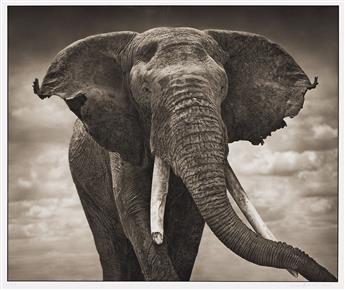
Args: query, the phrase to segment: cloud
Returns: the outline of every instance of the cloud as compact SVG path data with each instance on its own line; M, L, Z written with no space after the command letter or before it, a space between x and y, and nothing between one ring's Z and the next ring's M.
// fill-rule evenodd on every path
M23 237L34 237L38 238L42 236L42 231L45 230L44 236L58 236L62 237L71 234L76 231L79 231L80 225L85 222L85 217L77 194L70 197L48 198L42 198L38 200L10 202L9 221L10 226L13 227L13 231L17 233L21 232ZM63 219L64 216L69 216L68 220ZM10 231L10 237L15 238L11 236L12 231ZM82 227L87 228L84 224Z
M23 146L20 144L9 144L12 148L13 152L10 156L9 177L10 200L29 200L49 197L69 195L75 191L74 186L69 169L68 158L68 149L66 145L33 143Z
M11 233L11 238L17 239L21 239L32 238L38 236L43 237L48 235L52 233L50 228L47 224L43 222L39 222L39 223L21 225L19 224L14 224L16 225L9 224L9 230Z
M338 174L337 167L337 162L338 154L337 150L296 152L292 151L278 152L272 152L264 146L256 147L244 142L230 145L230 152L229 161L240 182L257 209L267 223L271 225L283 223L292 216L302 224L313 227L322 226L334 226L337 222L335 218L335 208L337 205L337 196L338 192L337 183Z
M302 198L291 207L290 208L290 212L294 217L294 221L292 225L290 220L287 224L289 226L295 226L297 223L299 227L320 229L325 228L337 228L337 198L333 196L334 197L318 197Z
M33 182L32 181L21 178L20 177L17 181L18 186L24 189L28 189L32 187L33 186Z
M332 138L337 138L338 134L338 130L330 127L329 125L325 124L320 124L322 125L314 126L312 129L314 134L313 137L317 140L315 141L334 139Z
M303 118L298 118L299 116L294 119L286 119L287 127L283 129L273 133L271 137L268 137L265 141L267 147L281 152L290 150L298 152L311 151L320 151L336 149L338 146L338 130L329 124L324 122L322 116Z
M244 160L243 164L240 169L243 173L248 175L252 174L273 175L289 175L297 173L295 172L315 170L321 166L322 166L322 161L318 154L313 151L306 151L302 153L291 151L285 152L268 152L265 154L258 154L250 160Z
M320 199L316 199L314 203L312 202L309 203L309 214L320 216L318 215L323 214L330 212L333 208L334 210L334 202L331 201L327 199L322 198Z
M37 218L42 220L48 218L49 218L55 215L56 210L58 206L58 202L55 198L53 203L52 201L50 204L42 206L33 204L27 213L27 217L32 217Z
M66 143L71 135L74 121L76 118L74 114L70 112L63 100L57 97L53 97L49 99L42 100L37 96L33 94L32 85L32 81L37 75L37 71L44 73L43 68L31 60L26 60L22 65L20 70L14 69L9 80L9 141L13 142L26 144L31 142L54 143Z
M290 151L274 151L268 146L253 146L248 143L250 142L239 142L229 145L229 162L232 166L236 166L236 172L246 175L272 175L289 176L295 174L306 172L320 171L322 166L331 166L328 171L332 171L332 175L337 174L337 149L318 151L305 151L301 152L289 150Z
M322 197L328 196L333 197L338 195L338 173L337 150L325 152L323 156L323 165L316 170L312 171L302 171L297 174L297 177L299 181L299 185L298 189L299 195L309 197L317 196Z

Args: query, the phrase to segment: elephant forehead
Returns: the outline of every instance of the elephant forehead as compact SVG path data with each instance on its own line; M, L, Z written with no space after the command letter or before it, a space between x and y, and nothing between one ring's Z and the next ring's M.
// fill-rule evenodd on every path
M177 39L182 40L180 39L193 40L200 39L205 36L203 32L199 30L193 28L183 27L158 27L160 28L156 28L148 30L138 35L138 37L158 40L163 42L166 41L170 42L177 38Z
M158 28L150 29L136 36L133 41L131 46L133 55L139 55L154 43L161 63L166 58L174 59L178 58L182 60L187 55L196 57L201 60L205 59L207 53L220 64L224 64L228 56L228 55L211 36L204 32L193 28L183 27L176 27L172 28L168 27L160 27Z
M208 35L202 31L193 28L183 27L176 27L172 28L168 27L161 27L157 28L151 29L140 34L135 38L134 42L136 42L139 47L146 44L151 42L155 42L159 43L159 47L162 48L176 44L188 44L192 45L197 44L202 45L206 48L217 47L217 43Z

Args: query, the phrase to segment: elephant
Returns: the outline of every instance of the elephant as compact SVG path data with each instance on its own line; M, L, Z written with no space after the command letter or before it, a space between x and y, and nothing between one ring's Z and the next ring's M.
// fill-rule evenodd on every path
M286 269L311 281L338 281L335 276L300 249L276 240L253 206L227 161L229 143L241 140L249 141L254 145L263 144L265 138L274 131L287 126L283 118L296 116L303 105L305 93L316 86L317 78L313 84L292 57L280 46L263 36L246 32L212 29L206 30L184 27L156 27L141 33L126 31L105 33L90 36L75 42L59 52L49 67L41 85L35 78L33 91L42 99L55 95L61 97L77 117L69 147L70 170L98 251L104 280L126 280L185 281L190 279L205 223L222 243L240 257L258 265ZM246 225L237 215L228 199L227 190L231 193L253 228Z

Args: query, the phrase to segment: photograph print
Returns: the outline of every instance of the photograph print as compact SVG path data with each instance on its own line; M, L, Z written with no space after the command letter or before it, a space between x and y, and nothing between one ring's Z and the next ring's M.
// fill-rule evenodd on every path
M339 126L339 6L8 6L8 198L7 281L162 281L239 282L336 282L339 278L338 178Z

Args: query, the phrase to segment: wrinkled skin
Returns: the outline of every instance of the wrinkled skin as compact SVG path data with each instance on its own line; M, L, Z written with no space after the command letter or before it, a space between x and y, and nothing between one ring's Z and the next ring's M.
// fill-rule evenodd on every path
M225 168L227 164L228 143L238 140L247 140L257 145L273 131L285 126L284 117L294 117L302 107L305 93L312 85L302 70L283 49L261 36L245 33L216 30L201 31L189 28L156 28L143 33L123 32L98 35L76 42L59 53L49 69L40 89L37 82L34 89L41 98L57 95L63 98L79 119L76 123L70 145L70 168L98 250L105 280L189 280L198 249L205 221L224 245L246 260L261 265L295 270L310 281L336 281L335 277L305 253L284 243L267 240L244 225L232 208L226 196ZM170 166L171 170L164 225L165 233L163 244L159 246L153 242L150 232L150 193L154 158L160 158Z

